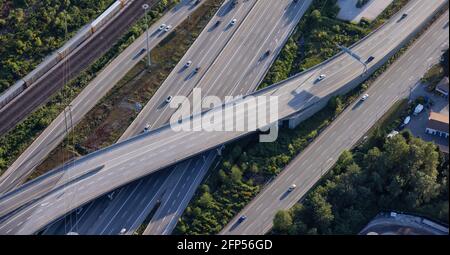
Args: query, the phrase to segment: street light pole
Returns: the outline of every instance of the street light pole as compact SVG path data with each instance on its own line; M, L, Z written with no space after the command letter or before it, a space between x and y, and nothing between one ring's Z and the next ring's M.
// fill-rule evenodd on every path
M149 5L147 4L143 4L142 8L144 9L145 18L146 28L146 42L147 60L147 68L150 68L151 64L151 58L149 46L149 27L148 23L147 10L149 9Z

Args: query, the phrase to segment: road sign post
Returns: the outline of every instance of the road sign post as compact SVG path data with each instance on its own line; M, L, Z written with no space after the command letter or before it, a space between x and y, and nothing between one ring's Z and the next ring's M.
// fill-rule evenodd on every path
M150 69L151 65L151 58L149 44L149 29L148 18L147 14L148 14L147 10L149 9L149 5L148 4L144 4L142 7L144 11L146 27L146 42L147 60L147 68Z

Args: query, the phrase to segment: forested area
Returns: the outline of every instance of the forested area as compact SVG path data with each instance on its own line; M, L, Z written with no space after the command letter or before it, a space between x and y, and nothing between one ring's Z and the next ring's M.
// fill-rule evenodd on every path
M0 0L0 93L4 91L16 81L27 74L49 54L64 44L66 40L65 29L66 20L67 22L67 29L70 36L77 32L78 29L85 25L96 17L107 8L115 0L5 0Z
M311 191L302 202L290 210L278 212L274 220L273 234L357 234L374 217L381 211L397 210L426 216L439 221L448 223L448 212L449 206L448 195L448 177L449 171L448 158L439 153L435 145L414 137L408 130L390 139L386 139L384 135L374 137L370 147L351 152L347 151L342 154L337 164L320 184Z

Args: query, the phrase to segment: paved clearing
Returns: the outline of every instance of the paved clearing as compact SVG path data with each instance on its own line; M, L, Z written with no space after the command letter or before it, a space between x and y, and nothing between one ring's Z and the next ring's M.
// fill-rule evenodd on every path
M350 21L359 23L359 22L363 17L369 20L374 20L387 6L393 2L393 0L371 0L361 8L356 7L357 0L338 0L338 3L341 9L338 15L339 19Z

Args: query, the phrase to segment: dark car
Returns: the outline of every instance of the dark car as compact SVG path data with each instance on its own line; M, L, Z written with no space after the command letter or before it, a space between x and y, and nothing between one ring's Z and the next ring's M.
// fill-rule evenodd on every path
M375 58L376 57L371 56L367 59L366 63L368 63L372 62Z
M239 223L241 223L247 219L247 216L243 215L244 216L241 216L238 220Z
M146 49L144 48L140 50L133 58L133 60L137 59L138 58L144 53L146 52Z
M221 23L221 22L219 19L213 26L213 28L217 28Z

